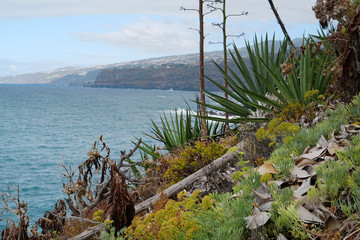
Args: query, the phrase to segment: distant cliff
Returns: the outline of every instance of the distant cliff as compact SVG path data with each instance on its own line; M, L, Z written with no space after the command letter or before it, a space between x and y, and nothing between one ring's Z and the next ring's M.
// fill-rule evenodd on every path
M60 78L56 79L51 82L51 84L60 85L79 86L83 86L85 85L94 83L98 75L101 71L101 69L99 70L100 69L96 70L87 71L71 74L66 75Z
M125 88L156 89L188 90L197 91L199 88L199 65L195 64L182 64L170 63L156 66L124 68L120 67L116 68L109 68L101 71L98 75L94 84L89 85L92 87L102 87ZM209 61L205 65L205 70L206 76L218 82L223 83L223 76L214 63ZM219 90L216 86L207 80L206 81L205 85L207 90L211 91L215 91ZM234 68L234 64L230 62L230 67Z
M141 60L103 65L83 67L73 67L63 68L46 72L32 73L9 76L0 76L0 83L25 84L42 84L71 85L99 87L136 88L176 89L180 90L198 90L199 55L196 53L191 54L145 59ZM223 57L223 51L205 52L205 61L207 61L205 68L205 74L213 79L217 81L222 82L223 77L211 60L220 61ZM245 59L247 65L247 49L243 47L238 49L240 53ZM209 90L219 90L207 81L206 88ZM302 38L292 40L297 47L301 45ZM275 49L279 48L279 41L275 41ZM236 69L231 63L231 68Z

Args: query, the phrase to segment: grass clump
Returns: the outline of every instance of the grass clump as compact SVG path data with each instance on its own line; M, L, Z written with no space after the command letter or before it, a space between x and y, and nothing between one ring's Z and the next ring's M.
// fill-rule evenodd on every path
M337 199L340 190L345 188L347 185L347 181L346 180L349 174L349 169L347 164L343 164L339 161L326 161L324 164L316 168L317 176L318 174L318 178L322 183L321 188L324 188L322 192L329 194L331 200L332 199Z
M270 142L269 146L272 146L281 138L285 144L293 140L293 135L297 133L300 129L300 127L295 124L284 121L283 120L282 118L275 118L268 123L267 130L265 127L261 127L256 133L257 139L261 141L266 139L266 138L270 139L271 142Z
M214 194L210 196L216 200L216 205L213 206L206 211L202 211L197 214L196 219L200 228L197 232L194 233L194 239L199 239L203 240L212 239L246 239L250 236L249 231L245 228L246 224L245 217L251 214L252 206L253 201L249 198L239 197L235 198L231 198L231 193L226 193L224 194Z
M181 180L187 176L195 172L220 157L226 153L228 149L222 145L218 143L214 142L206 145L200 142L196 142L194 146L186 147L180 154L180 155L174 158L167 158L165 165L168 167L164 174L164 178L170 183L168 184L173 184Z
M205 210L214 204L214 200L209 197L204 198L201 202L198 198L200 191L195 191L193 194L189 195L185 192L178 193L178 201L172 200L168 200L164 208L150 213L145 218L136 217L133 221L131 226L126 229L125 233L125 237L129 239L136 239L140 240L145 239L193 239L194 232L199 231L199 226L194 216L200 210Z

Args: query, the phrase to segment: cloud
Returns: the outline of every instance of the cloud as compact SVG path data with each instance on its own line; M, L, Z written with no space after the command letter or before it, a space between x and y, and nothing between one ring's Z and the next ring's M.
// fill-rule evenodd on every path
M112 54L106 54L102 55L98 54L86 54L76 53L72 55L84 58L88 58L101 59L110 59L114 60L118 57Z
M18 69L17 65L12 64L11 66L10 64L10 67L11 71L16 72L18 71Z
M17 61L6 59L0 59L0 76L13 75L32 72L38 72L47 71L50 69L54 69L64 67L69 65L64 63L53 61L47 61L27 62Z
M80 33L72 33L72 36L82 41L95 41L111 45L122 48L135 48L143 50L147 52L156 53L166 53L173 54L191 51L196 51L197 43L196 34L185 28L182 23L167 19L157 20L152 20L146 17L141 17L136 23L127 25L118 31L101 33L82 32Z
M185 13L179 10L181 6L189 8L197 8L197 1L189 0L158 0L154 1L144 0L133 0L129 1L115 0L57 0L0 0L0 18L16 18L39 17L55 17L79 15L104 14L132 14L149 15L196 16L196 13L192 12ZM316 0L303 0L299 1L293 0L274 0L274 3L284 21L289 24L300 21L310 23L317 22L311 9ZM267 0L227 0L228 13L238 13L244 11L250 12L247 18L262 21L274 20L274 17Z

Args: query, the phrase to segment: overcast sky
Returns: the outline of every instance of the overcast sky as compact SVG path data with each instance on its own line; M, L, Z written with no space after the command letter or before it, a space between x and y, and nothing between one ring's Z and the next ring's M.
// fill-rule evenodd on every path
M49 70L61 67L72 66L84 66L117 63L148 58L191 53L198 52L198 33L188 28L197 28L198 22L197 13L193 11L180 11L180 7L191 8L197 8L198 0L49 0L0 0L0 7L0 75L6 75ZM229 18L228 34L234 34L245 33L245 38L232 39L241 47L246 39L251 41L255 34L260 35L276 33L277 38L283 38L281 30L271 10L267 0L227 0L229 14L235 14L247 11L247 16ZM319 28L311 7L315 4L315 0L273 0L292 38L300 37L304 34L315 34ZM211 26L211 22L216 22L219 14L208 14L206 19L207 43L221 41L221 33L219 29ZM220 50L222 46L206 44L206 51Z

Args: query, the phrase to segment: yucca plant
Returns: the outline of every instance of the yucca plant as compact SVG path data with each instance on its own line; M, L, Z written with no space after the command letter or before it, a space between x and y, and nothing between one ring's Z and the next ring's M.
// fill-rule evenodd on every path
M194 141L200 139L201 135L201 131L200 122L197 117L195 117L191 110L186 110L184 115L182 111L179 115L175 110L175 114L169 114L169 117L164 113L162 117L160 117L161 121L160 127L152 120L151 134L144 133L145 135L155 140L163 143L168 151L170 151L177 147L181 147ZM209 137L219 135L223 129L223 125L216 121L207 121L207 126L209 134ZM150 146L146 148L150 151L154 148Z
M251 56L256 58L256 62L260 67L252 67L253 74L257 78L251 78L250 69L243 69L247 66L241 66L240 72L249 73L238 75L233 71L231 71L232 75L226 74L219 68L225 75L228 80L229 88L228 90L210 78L209 80L229 95L233 99L226 99L214 93L207 92L208 97L220 105L206 104L207 107L232 114L236 117L229 120L211 117L205 117L208 119L231 122L258 121L267 121L267 118L248 118L253 111L260 110L267 112L279 112L290 103L297 103L304 104L305 100L305 93L312 90L318 90L320 95L324 92L331 76L331 71L326 71L329 66L330 55L322 53L320 49L317 54L312 55L308 45L298 58L293 57L290 62L287 63L290 69L288 75L283 74L279 58L274 59L274 54L270 52L267 58L258 51ZM236 61L241 62L242 60L240 55L236 55ZM235 46L235 52L237 51Z
M255 93L262 95L265 95L268 91L268 87L263 82L260 76L264 77L268 82L272 82L272 79L268 73L266 66L270 67L273 62L281 69L280 64L286 60L287 54L287 41L285 40L279 43L279 47L277 49L274 43L276 43L274 34L270 42L267 34L264 39L261 37L260 44L256 35L254 39L254 45L251 46L250 42L245 42L249 60L250 60L250 67L246 64L235 44L233 51L230 51L232 59L235 64L235 69L229 69L229 74L226 74L223 68L215 62L214 63L226 78L232 82L229 84L231 89L234 88L238 91L225 91L234 101L230 101L215 94L207 92L208 96L221 105L219 106L205 104L206 106L220 111L227 112L231 115L241 117L241 119L232 119L228 122L241 121L248 121L247 117L258 108L258 101L252 98L247 94L243 93L239 88L243 88ZM208 78L211 81L221 89L225 89L219 84ZM257 118L251 120L266 121L266 119ZM239 108L239 103L244 107ZM260 73L258 75L254 74L254 72ZM214 120L218 118L210 118ZM224 108L224 101L226 106Z
M237 49L236 45L234 45L234 50L230 52L231 56L233 60L236 65L237 69L240 73L239 77L236 72L230 69L231 75L240 85L240 86L245 87L254 92L264 95L268 92L267 86L263 84L262 79L260 79L258 75L252 73L258 73L259 75L264 77L267 81L271 82L271 78L267 71L265 66L270 67L272 63L275 63L275 66L280 69L280 64L286 60L287 55L287 51L288 45L286 40L279 42L279 48L275 48L275 34L274 34L270 46L270 42L266 34L264 41L262 37L259 44L257 36L255 36L253 46L250 45L250 42L245 42L249 60L250 60L250 70ZM219 70L224 73L223 69L218 66Z

